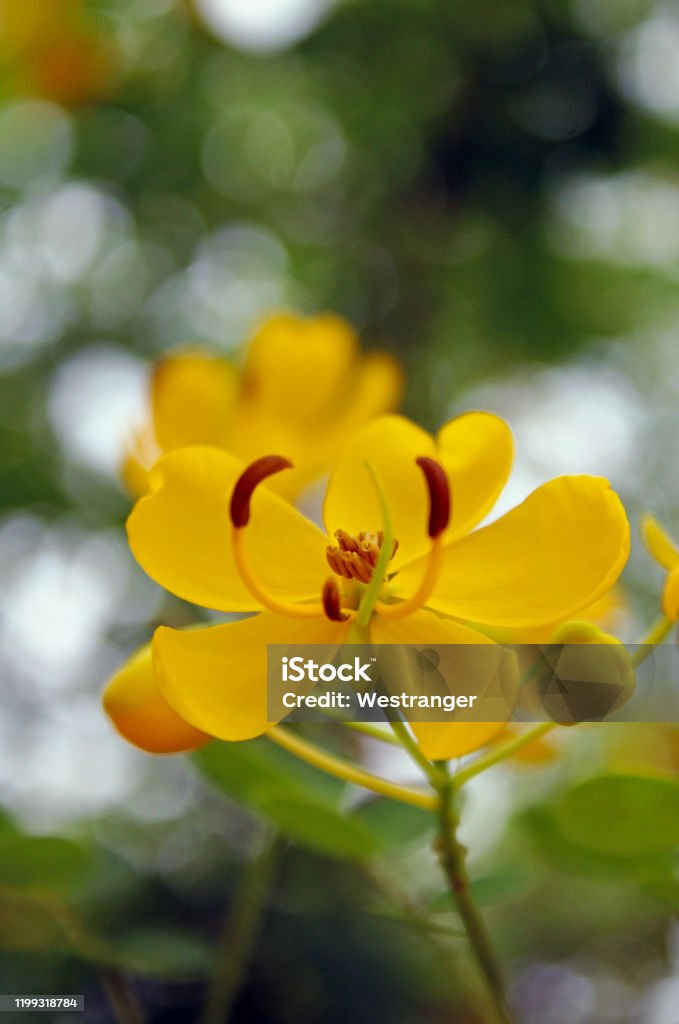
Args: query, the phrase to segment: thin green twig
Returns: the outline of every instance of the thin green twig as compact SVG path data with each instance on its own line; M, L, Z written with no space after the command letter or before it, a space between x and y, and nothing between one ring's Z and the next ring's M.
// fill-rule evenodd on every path
M670 619L663 617L651 628L646 636L637 647L631 659L632 663L635 668L642 664L651 654L655 646L663 642L671 630L674 624Z
M247 970L257 941L262 915L279 846L277 836L267 834L258 854L249 864L237 895L235 904L227 915L217 947L215 964L201 1018L202 1024L227 1024Z
M506 743L492 750L458 771L451 780L451 785L456 789L489 768L510 757L526 746L547 734L557 727L557 723L550 721L540 723Z

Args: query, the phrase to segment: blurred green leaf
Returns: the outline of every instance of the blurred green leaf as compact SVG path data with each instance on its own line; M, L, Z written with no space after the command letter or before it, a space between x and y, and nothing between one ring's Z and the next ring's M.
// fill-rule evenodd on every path
M388 850L395 847L406 845L427 839L433 834L436 824L434 815L427 810L398 803L383 797L378 797L362 804L355 813L354 818L366 825L374 837L380 850Z
M6 894L0 894L0 948L13 951L48 950L64 950L63 931L59 923L47 909L36 903L21 901L14 902L8 899Z
M17 888L62 891L69 888L80 880L91 864L89 851L74 841L56 836L32 836L1 832L0 837L0 885Z
M345 817L330 807L309 800L271 797L260 802L260 810L274 821L285 834L318 851L333 856L359 861L370 859L376 851L375 837L367 827L355 817Z
M516 823L530 838L550 864L563 871L619 881L624 878L636 882L645 882L656 878L666 873L670 859L667 855L614 857L585 848L568 840L557 824L553 807L534 807L518 816Z
M267 816L288 836L321 852L344 858L364 860L373 855L377 845L373 832L356 817L341 814L336 808L339 798L346 788L344 784L309 766L264 739L242 743L213 743L192 755L192 760L201 772L228 795Z
M302 762L291 754L263 738L239 743L213 742L194 753L190 758L201 773L223 791L235 799L254 807L258 807L262 799L268 800L270 796L319 799L335 805L346 788L344 783Z
M204 977L210 973L213 960L213 951L209 944L198 937L176 930L144 929L129 934L111 944L111 948L130 969L136 969L143 973L160 977L188 979Z
M594 852L614 857L640 857L673 851L679 846L679 783L669 779L632 775L604 775L580 783L565 794L555 811L555 819L559 828L569 841Z
M645 884L642 888L644 893L653 899L671 908L676 911L679 910L679 880L675 877L667 877L662 879L653 880Z

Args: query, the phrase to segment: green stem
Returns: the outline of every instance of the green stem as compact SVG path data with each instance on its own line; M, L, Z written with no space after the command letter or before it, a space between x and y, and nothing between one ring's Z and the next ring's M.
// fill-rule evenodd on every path
M396 784L358 768L349 762L337 757L294 734L291 730L276 726L266 733L266 737L301 759L327 773L350 783L358 785L392 799L428 810L436 809L436 801L433 795Z
M250 962L260 929L263 910L278 849L276 837L267 836L259 853L250 863L236 898L236 902L227 917L218 943L214 968L201 1018L201 1024L227 1024Z
M377 726L370 723L357 721L343 721L339 723L355 732L360 733L384 743L394 746L401 746L400 742L396 737Z
M365 466L370 475L379 501L382 518L382 542L376 564L370 581L366 587L362 597L356 620L356 624L359 629L364 629L369 625L375 605L378 599L380 589L387 573L388 566L393 554L394 536L390 512L385 492L380 479L375 469L370 463L366 461Z
M484 924L470 893L465 857L466 851L457 838L458 821L454 806L455 791L450 778L438 790L438 814L439 824L438 851L441 865L451 890L459 915L476 962L488 990L497 1024L512 1024L512 1019L506 1002L503 979Z
M660 644L667 636L671 630L674 624L670 619L663 617L652 627L635 652L631 659L633 667L637 667L650 656L655 645Z
M395 715L391 714L389 710L385 710L386 715L397 740L413 760L424 772L433 786L436 787L445 777L444 773L434 764L427 759L404 723Z
M557 727L557 723L550 721L536 725L507 743L491 751L457 772L451 781L452 786L457 789L474 777L498 763L512 756L524 747L547 734Z

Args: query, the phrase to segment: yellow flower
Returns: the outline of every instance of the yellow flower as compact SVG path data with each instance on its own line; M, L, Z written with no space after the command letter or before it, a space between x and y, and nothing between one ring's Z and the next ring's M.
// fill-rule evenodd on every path
M503 421L488 413L468 413L446 424L435 439L403 417L385 415L362 428L343 450L329 481L324 504L325 533L259 482L288 464L279 456L264 457L247 468L230 453L204 447L188 448L165 455L150 472L151 493L138 502L128 521L128 536L135 557L150 576L183 599L220 611L259 613L243 620L188 632L160 627L153 638L153 680L139 684L128 671L129 686L120 675L109 684L106 706L123 734L147 750L160 747L152 714L144 716L135 686L158 691L164 706L201 733L227 740L245 740L270 729L266 705L266 644L341 644L357 622L375 644L492 644L478 628L524 628L567 619L611 589L628 556L629 530L622 504L604 479L586 476L560 477L539 488L519 506L489 526L474 529L492 506L509 475L512 459L512 435ZM414 724L413 728L424 753L433 759L463 755L487 743L504 723ZM382 546L383 509L374 479L391 514L395 544ZM134 703L135 733L123 719Z
M679 550L662 526L650 515L646 515L642 522L642 537L651 555L659 565L667 571L662 598L662 607L664 615L673 622L679 621Z
M330 313L307 319L290 314L280 314L267 320L253 337L247 349L244 367L240 371L225 359L202 350L187 350L168 357L155 366L151 384L151 422L136 434L122 470L126 486L137 496L148 490L147 471L160 454L190 445L209 445L231 452L247 464L270 452L273 441L294 463L293 471L274 478L269 486L291 498L305 485L326 471L343 443L360 425L398 405L402 389L402 373L393 359L384 353L361 354L356 334L348 323Z

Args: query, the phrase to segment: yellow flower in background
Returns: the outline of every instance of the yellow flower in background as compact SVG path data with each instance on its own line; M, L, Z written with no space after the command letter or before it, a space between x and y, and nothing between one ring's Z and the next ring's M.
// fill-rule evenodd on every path
M586 476L560 477L542 486L516 508L490 525L476 529L506 483L512 463L512 438L506 423L488 413L468 413L446 424L435 438L398 415L381 417L359 430L342 452L330 477L324 504L325 533L260 482L289 464L279 456L263 457L246 468L230 453L204 447L188 448L163 456L150 473L151 493L138 502L128 521L128 536L135 557L150 576L173 593L196 604L221 611L258 613L244 620L191 631L158 628L153 639L153 679L142 684L198 732L227 740L245 740L269 730L266 702L266 644L342 644L358 623L374 644L492 644L484 629L524 629L566 620L610 590L629 556L629 530L623 507L605 479ZM485 745L504 723L448 724L412 724L423 753L433 759L463 755ZM122 719L133 703L137 722L143 717L131 672L128 686L120 674L109 685L105 705L121 732L146 749L158 749L152 713L131 736ZM383 547L383 502L390 512L394 543Z
M643 520L641 530L643 539L651 555L659 565L667 571L662 598L662 609L665 616L673 622L679 621L679 549L668 534L652 515L646 515Z
M0 49L3 58L2 89L10 93L45 97L67 107L75 106L101 96L111 84L115 63L112 47L82 0L0 0Z
M151 378L151 421L136 434L122 470L127 487L137 496L148 491L148 471L160 455L186 446L209 445L228 451L248 464L275 449L285 452L295 469L272 479L269 485L287 497L294 497L300 489L326 471L342 445L355 430L374 417L398 406L403 386L401 370L391 357L382 353L361 353L357 336L349 324L335 315L325 314L308 319L284 312L265 321L248 344L242 369L219 356L197 349L170 355L156 365Z

